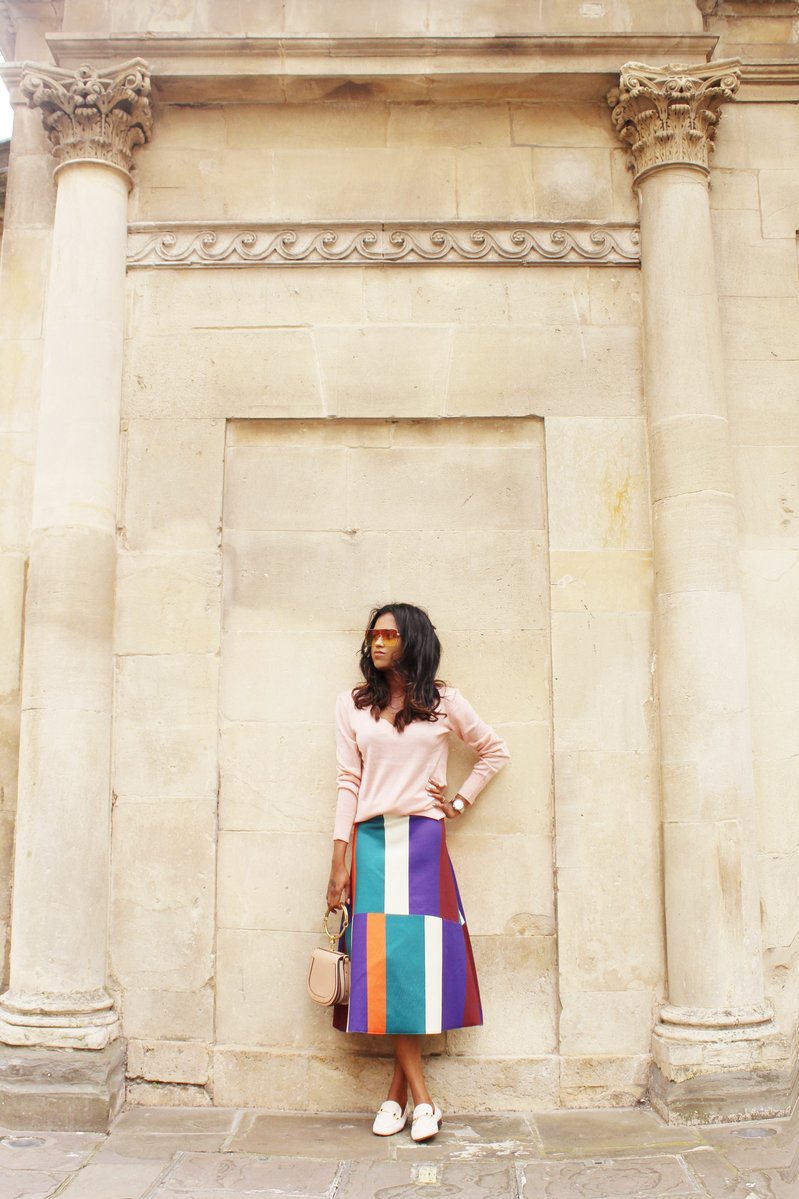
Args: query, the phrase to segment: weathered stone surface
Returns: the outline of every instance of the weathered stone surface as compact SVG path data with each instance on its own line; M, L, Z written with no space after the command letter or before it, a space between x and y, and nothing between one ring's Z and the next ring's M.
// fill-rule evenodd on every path
M650 1057L647 1051L637 1056L588 1055L583 1057L562 1056L561 1060L560 1083L560 1093L561 1105L566 1108L631 1107L644 1102L649 1084Z
M208 1048L201 1042L163 1040L151 1042L128 1040L127 1075L129 1079L141 1078L149 1081L204 1084L208 1082Z
M549 535L553 549L649 549L651 545L650 517L646 484L647 470L645 429L641 418L601 420L553 418L547 421L548 487L550 520Z
M67 761L67 769L23 773L23 790L49 818L42 835L69 875L80 868L75 829L106 839L98 814L113 808L111 984L130 1041L128 1102L141 1105L257 1102L304 1111L378 1104L390 1072L389 1041L339 1037L304 995L305 962L318 933L335 797L333 697L356 680L359 637L370 606L400 595L429 607L443 638L442 672L508 740L514 760L449 838L474 939L487 1022L426 1045L430 1077L451 1106L635 1105L646 1092L651 1030L660 1002L690 982L710 1004L714 985L761 989L785 1038L799 1021L796 822L789 803L797 778L796 626L797 322L796 226L799 137L791 103L789 18L687 0L523 5L504 0L319 2L72 0L18 21L16 58L50 60L44 30L107 37L150 30L159 73L155 138L140 150L130 198L94 163L91 196L51 260L55 184L39 113L17 109L0 273L0 626L8 629L0 668L0 877L11 876L22 661L27 664L26 735ZM334 222L439 226L541 220L556 239L571 220L641 224L642 263L402 264L244 265L253 219L306 233ZM624 60L705 62L718 34L713 60L743 52L746 78L719 125L708 198L700 172L656 168L637 194L604 97L610 38ZM123 246L125 221L185 222L176 246L201 237L207 258L181 270L150 261L127 275L122 437L109 375L91 367L119 339L122 257L110 307L107 277L80 254L66 292L46 281L80 242ZM49 633L36 644L36 577L25 594L33 512L47 535L85 519L111 539L119 444L118 562L112 599L106 558L74 549L50 560ZM58 970L105 963L102 886L36 927L81 932ZM317 58L327 80L294 77L298 37L372 38L373 79L346 83L354 42ZM131 1138L86 1181L86 1196L153 1185ZM594 1185L588 1154L636 1149L598 1136L574 1173L548 1165L514 1181L519 1192ZM218 1165L193 1160L161 1182L162 1193L218 1190ZM113 629L118 660L113 714L92 662ZM65 400L36 435L43 361ZM156 1132L143 1157L166 1165L174 1152L210 1148ZM15 959L45 973L57 957L16 933ZM415 77L398 80L409 36L432 38ZM695 909L719 920L751 910L740 935L697 927ZM735 1059L783 1070L784 1045L769 1042ZM264 78L262 37L285 38L280 77ZM18 916L51 876L37 874L13 895ZM670 1158L649 1188L684 1196ZM688 903L692 879L709 888L720 862L729 885ZM43 356L40 335L52 316L69 335ZM244 235L226 267L207 261L236 230ZM474 759L455 746L449 776L454 790ZM228 36L231 49L188 64L213 38ZM671 1119L694 1118L696 1111L670 1089ZM59 202L76 199L80 176L70 167ZM12 896L0 897L0 942L5 946ZM84 704L69 716L39 706L54 699ZM469 1162L434 1181L461 1188ZM499 1187L505 1164L484 1174L487 1193ZM84 630L56 652L48 635ZM110 805L106 773L112 727L114 782ZM99 307L87 340L70 336ZM77 813L68 835L54 830L64 812ZM752 1107L734 1078L737 1115ZM431 1182L395 1170L392 1185ZM711 1047L676 1063L713 1062ZM63 473L45 464L68 445ZM494 54L497 77L475 77ZM661 807L670 862L661 862ZM117 221L102 216L112 192Z
M585 416L631 416L640 413L640 351L638 330L631 328L602 329L530 325L526 327L503 328L459 327L455 333L446 412L456 416L540 415Z
M181 653L212 653L218 649L220 636L221 566L219 554L214 552L155 552L119 553L117 560L116 605L114 633L115 653L123 655Z
M566 220L578 218L602 221L612 218L612 203L611 160L608 150L581 148L548 147L534 147L532 158L536 216L546 219Z
M3 1125L8 1128L25 1129L44 1127L54 1130L105 1130L124 1100L125 1043L118 1039L102 1050L88 1050L0 1046L0 1090Z
M629 1157L620 1160L560 1163L524 1163L523 1171L522 1199L533 1199L534 1195L546 1199L580 1197L597 1193L597 1188L602 1188L610 1194L630 1194L637 1185L639 1192L656 1196L673 1196L677 1199L689 1199L697 1194L695 1183L687 1168L678 1158L648 1159Z
M6 630L21 630L24 599L26 561L21 553L5 553L0 556L0 621ZM21 637L12 635L4 640L3 651L0 661L0 702L5 703L13 699L18 691L20 683L21 649Z
M149 1041L156 1041L163 1038L171 1038L183 1040L197 1039L208 1043L213 1037L214 1007L214 993L210 984L203 987L184 990L172 990L131 986L126 989L123 1019L125 1033L128 1037Z
M654 576L652 553L645 550L554 550L550 552L551 605L553 611L564 612L590 611L597 612L648 611L652 608Z
M112 903L111 962L115 974L125 986L173 990L202 987L212 972L215 841L214 809L203 800L158 800L154 802L120 803L115 806L112 839Z
M218 657L211 654L141 654L122 656L117 659L115 691L117 716L114 725L114 792L120 799L151 799L216 798L216 787Z
M650 1101L655 1111L670 1122L682 1125L724 1123L732 1120L763 1119L790 1115L796 1103L797 1087L795 1071L753 1067L751 1062L742 1070L700 1071L693 1077L676 1083L664 1077L657 1065L653 1065L650 1083Z
M309 1058L303 1054L257 1048L229 1048L221 1045L213 1049L214 1100L217 1105L239 1104L247 1106L264 1106L276 1111L309 1110Z
M127 1165L91 1164L85 1166L75 1178L69 1182L62 1193L72 1199L137 1199L149 1189L163 1171L163 1162L157 1160L149 1162L135 1162Z
M121 537L123 546L130 550L212 550L218 546L218 527L221 510L223 454L225 428L223 420L144 420L128 420L123 445L126 458L122 491Z
M552 614L553 668L557 681L554 697L554 716L561 748L579 751L633 750L644 753L651 751L653 698L650 662L652 647L652 617L646 613L604 613L588 614L584 612L557 612Z

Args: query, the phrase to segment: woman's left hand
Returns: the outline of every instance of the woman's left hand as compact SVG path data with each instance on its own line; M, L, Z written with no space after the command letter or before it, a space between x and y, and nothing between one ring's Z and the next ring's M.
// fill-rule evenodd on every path
M427 785L426 789L434 801L434 806L443 811L445 816L449 819L457 818L461 814L452 805L451 801L445 798L446 784L442 784L431 778Z

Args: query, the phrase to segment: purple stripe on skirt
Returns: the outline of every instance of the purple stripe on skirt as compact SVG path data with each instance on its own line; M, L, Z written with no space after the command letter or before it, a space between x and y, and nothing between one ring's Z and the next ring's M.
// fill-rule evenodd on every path
M447 920L442 920L442 956L444 967L442 982L442 1028L456 1028L462 1026L465 1005L466 985L466 958L463 929L460 924Z
M356 1028L368 1028L367 997L368 992L366 975L367 957L367 943L366 939L367 923L367 914L356 913L352 919L351 990L349 1008L349 1023Z
M409 823L409 915L439 915L439 857L443 822L429 818L411 816Z

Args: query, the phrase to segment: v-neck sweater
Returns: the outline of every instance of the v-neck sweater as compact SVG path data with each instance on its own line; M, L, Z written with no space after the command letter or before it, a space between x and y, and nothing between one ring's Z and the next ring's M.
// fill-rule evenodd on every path
M493 776L510 758L505 741L480 717L457 689L448 687L442 689L437 719L433 721L413 721L400 732L385 718L375 720L369 709L356 709L351 691L341 692L336 701L337 798L333 838L349 842L354 825L379 815L423 815L438 819L446 818L426 789L430 779L446 785L450 732L476 752L477 758L471 773L457 791L470 805Z

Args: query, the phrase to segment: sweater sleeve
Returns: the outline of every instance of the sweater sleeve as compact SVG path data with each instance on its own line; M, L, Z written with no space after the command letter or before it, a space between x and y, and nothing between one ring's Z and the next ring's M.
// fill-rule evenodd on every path
M347 691L338 696L336 704L336 751L337 773L337 801L333 835L333 839L349 842L355 818L362 771L362 759L356 740L351 718L352 708L352 699Z
M447 704L451 727L458 737L478 754L478 759L469 775L457 791L470 805L488 782L511 758L505 741L486 723L482 720L458 690L452 688Z

